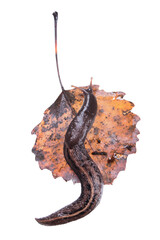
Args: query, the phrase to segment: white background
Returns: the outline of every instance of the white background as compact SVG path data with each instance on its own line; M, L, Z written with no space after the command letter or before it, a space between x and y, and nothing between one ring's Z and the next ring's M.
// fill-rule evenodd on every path
M0 222L0 238L4 240L9 239L39 239L63 239L106 239L113 240L117 239L130 240L151 239L160 240L160 199L159 195L160 183L160 157L159 153L160 143L159 138L160 132L159 95L160 69L160 2L155 0L136 0L132 1L126 0L99 1L83 0L79 1L67 0L29 0L25 1L19 0L8 0L0 2L0 79L1 83L0 92L1 113L0 122L1 159L0 166ZM80 184L73 185L71 181L67 183L61 179L54 180L50 172L46 170L41 171L31 152L35 139L30 133L33 127L42 120L44 110L50 106L61 92L57 76L54 54L54 21L52 15L53 11L59 11L58 32L58 44L60 71L64 86L67 90L73 84L78 86L88 85L92 75L94 84L98 84L107 91L122 91L126 93L125 99L136 103L133 112L141 116L141 121L137 125L141 133L137 145L137 153L129 156L126 171L120 173L112 186L104 185L104 191L100 205L88 216L80 220L64 225L53 227L40 226L33 218L37 217L43 217L70 203L80 195Z

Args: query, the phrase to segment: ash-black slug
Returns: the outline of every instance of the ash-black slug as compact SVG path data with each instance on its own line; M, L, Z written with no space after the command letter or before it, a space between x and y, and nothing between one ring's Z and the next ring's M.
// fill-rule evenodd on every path
M83 104L81 108L75 117L70 124L67 131L65 136L64 149L64 155L67 162L73 170L77 175L81 183L81 194L79 198L71 204L48 216L40 219L35 219L41 224L50 226L57 225L67 223L78 219L83 217L90 213L97 205L99 202L102 194L103 184L102 176L99 169L95 163L91 158L87 152L84 145L85 138L93 123L96 115L97 109L97 102L95 97L92 92L92 88L90 84L89 90L81 89L84 94L84 100Z

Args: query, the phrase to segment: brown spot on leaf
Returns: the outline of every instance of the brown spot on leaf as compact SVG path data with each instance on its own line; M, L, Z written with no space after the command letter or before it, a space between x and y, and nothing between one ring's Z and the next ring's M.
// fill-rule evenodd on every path
M99 130L97 127L95 128L94 129L94 134L97 135Z

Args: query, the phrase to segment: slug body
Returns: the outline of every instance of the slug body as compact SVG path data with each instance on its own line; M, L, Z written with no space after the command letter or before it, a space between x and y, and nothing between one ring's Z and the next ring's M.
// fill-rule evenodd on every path
M81 89L84 94L84 100L83 104L81 108L75 117L70 124L67 131L65 136L64 149L64 155L67 162L78 177L81 183L81 194L79 198L71 204L44 218L36 219L40 224L51 226L56 225L67 223L78 219L83 217L90 213L98 204L100 200L102 194L103 184L102 176L99 169L95 163L91 158L87 152L84 145L85 138L93 123L97 112L97 102L95 97L92 92L92 87L90 86L87 90Z

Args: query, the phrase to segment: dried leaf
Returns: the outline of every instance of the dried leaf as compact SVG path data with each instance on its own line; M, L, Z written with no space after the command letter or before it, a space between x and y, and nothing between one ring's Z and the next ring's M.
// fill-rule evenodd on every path
M96 118L92 128L91 129L88 134L85 143L85 147L93 160L96 162L103 176L104 184L111 184L121 170L125 170L127 156L132 153L136 153L136 143L138 140L137 136L139 132L136 127L136 125L140 118L130 111L134 106L134 104L122 98L126 95L122 92L114 92L108 93L102 90L99 90L99 86L93 84L93 92L97 99L98 106L98 110ZM74 117L62 92L55 102L45 111L43 119L40 124L33 129L32 134L36 134L37 138L33 150L39 163L40 169L49 169L55 178L60 177L67 181L71 179L75 182L79 181L77 177L65 160L63 152L63 144L66 131L71 121ZM73 108L78 112L83 103L83 93L77 89L67 90L67 94Z

